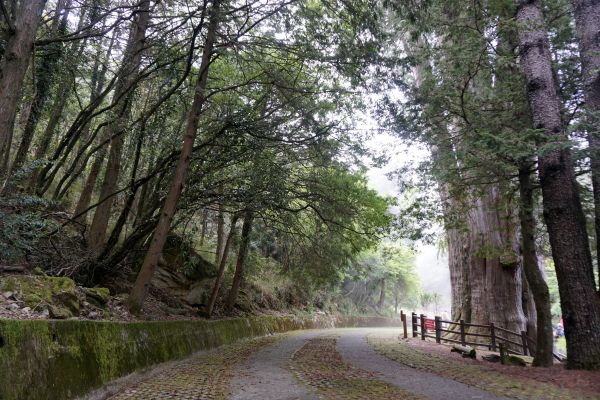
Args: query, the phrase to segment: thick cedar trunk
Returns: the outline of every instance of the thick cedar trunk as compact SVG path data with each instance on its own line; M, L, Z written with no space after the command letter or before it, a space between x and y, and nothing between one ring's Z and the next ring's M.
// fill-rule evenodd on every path
M515 219L509 207L505 205L499 189L493 186L484 189L479 197L466 199L472 205L461 221L451 221L451 215L457 215L462 207L459 200L452 198L445 184L439 184L442 190L448 247L448 260L450 273L452 294L452 320L462 320L478 324L488 324L492 322L501 327L516 331L525 330L527 322L523 311L521 266L518 260L518 238ZM478 329L472 328L473 333L477 333Z
M464 217L464 213L457 211L462 208L460 199L455 193L450 182L446 182L441 176L437 181L442 205L448 252L448 263L451 285L451 319L455 321L464 320L471 323L472 306L471 287L472 280L470 276L469 259L471 252L468 230L466 229L467 221ZM457 171L453 147L449 139L450 136L445 129L440 133L433 135L432 157L437 171ZM416 85L420 87L423 71L425 67L421 65L416 68ZM459 176L453 176L454 179L459 180ZM456 217L460 214L460 220Z
M13 12L13 20L14 30L6 41L5 52L0 62L0 154L11 149L5 148L7 140L11 135L14 128L14 124L18 102L24 78L28 65L38 24L45 4L45 0L29 0L16 3L16 8Z
M571 368L600 369L600 314L593 276L592 263L584 217L575 176L574 167L569 149L560 147L546 152L539 156L538 165L543 198L544 216L548 231L559 287L568 355L567 366ZM560 104L553 72L549 43L544 30L544 20L540 0L518 2L517 19L519 26L519 40L522 66L535 128L542 129L549 141L564 141L566 137L561 118Z
M253 219L254 217L253 212L249 210L245 212L241 235L240 245L236 262L236 266L232 284L226 303L226 309L231 311L235 305L241 285L244 276L245 262L248 250Z
M518 223L502 192L495 184L483 190L481 196L475 201L476 206L469 214L470 252L470 259L471 297L472 309L471 320L476 323L487 324L491 322L498 326L518 332L525 330L526 322L523 310L522 295L521 266L519 256Z
M521 236L523 260L523 266L529 287L534 300L537 322L536 349L533 364L534 366L549 367L553 365L553 338L550 296L548 287L538 263L538 259L535 244L535 221L533 213L534 208L531 175L529 165L523 165L519 170L520 212Z
M231 221L231 225L230 230L225 243L216 278L213 287L209 301L206 308L206 314L209 319L212 315L216 301L221 285L222 279L224 274L228 259L229 251L235 235L236 225L239 216L235 213Z
M63 47L61 43L56 43L48 48L36 75L36 83L35 93L31 103L31 107L22 135L21 141L11 168L13 170L20 168L26 160L33 138L36 129L39 116L43 109L48 98L53 79L61 57L63 52ZM63 35L66 32L67 22L72 0L59 2L57 7L55 25L53 30L53 34Z
M460 229L446 226L446 234L448 246L448 260L451 283L451 295L452 299L451 308L452 320L458 321L462 319L468 322L471 322L471 281L469 271L468 255L470 251L468 234Z
M206 99L206 89L208 76L220 14L219 9L221 0L213 0L211 15L204 46L194 98L189 114L181 152L177 164L174 176L161 212L159 221L154 233L143 263L129 298L130 308L133 312L140 312L148 292L150 283L153 276L176 210L178 200L182 192L197 132L200 114Z
M123 68L115 89L115 100L120 102L114 115L114 119L106 128L106 137L111 138L109 156L99 197L101 201L94 214L88 239L88 246L95 251L100 250L103 246L114 200L113 194L117 188L120 171L121 157L123 145L123 130L129 118L130 110L130 99L133 85L139 70L142 54L145 47L145 34L149 20L150 0L142 0L138 6L139 12L132 29L126 50ZM125 94L129 89L129 94Z
M592 173L593 194L595 209L596 255L599 269L600 267L600 230L600 2L595 0L572 0L573 4L580 51L585 105L588 112L587 127ZM596 288L600 291L600 285Z

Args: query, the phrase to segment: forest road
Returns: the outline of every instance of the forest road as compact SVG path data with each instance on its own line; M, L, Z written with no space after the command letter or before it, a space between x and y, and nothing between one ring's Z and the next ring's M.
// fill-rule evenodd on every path
M421 371L391 360L377 353L366 341L368 335L397 337L400 330L392 328L351 328L340 329L312 330L292 333L276 344L262 348L234 368L233 378L230 384L230 400L269 400L358 399L430 399L434 400L461 399L473 399L496 400L501 398L490 393L441 376ZM311 344L326 341L331 340L335 347L319 347L311 360L310 354ZM306 351L308 356L298 355Z
M88 396L86 400L154 400L173 399L196 400L424 400L472 399L496 400L501 398L492 394L456 381L416 369L404 364L389 359L375 351L367 339L396 339L399 334L399 328L348 328L298 331L267 337L244 340L207 351L197 353L183 360L162 364L149 371L124 378Z

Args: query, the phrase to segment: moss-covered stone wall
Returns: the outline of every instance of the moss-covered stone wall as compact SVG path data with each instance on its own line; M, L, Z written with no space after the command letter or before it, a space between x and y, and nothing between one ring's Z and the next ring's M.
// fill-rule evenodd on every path
M171 321L126 323L71 320L28 320L0 320L0 400L70 399L88 392L112 380L157 363L183 358L197 351L229 343L244 338L299 329L334 327L399 326L399 321L375 317L344 317L332 319L327 317L305 318L263 316L251 318L208 321Z

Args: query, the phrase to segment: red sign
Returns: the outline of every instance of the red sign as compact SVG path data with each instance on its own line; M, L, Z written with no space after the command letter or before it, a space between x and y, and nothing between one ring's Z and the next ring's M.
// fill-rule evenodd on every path
M430 319L426 318L424 324L426 330L435 330L435 323L434 319Z

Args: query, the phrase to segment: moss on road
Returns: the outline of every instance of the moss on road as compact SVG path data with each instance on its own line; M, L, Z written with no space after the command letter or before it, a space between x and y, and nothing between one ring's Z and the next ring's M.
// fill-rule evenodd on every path
M242 341L206 352L200 353L185 360L177 363L164 370L152 375L137 383L122 390L109 399L114 400L148 400L171 399L218 400L228 399L229 391L229 383L232 377L232 370L235 365L243 361L255 351L265 346L270 345L281 339L283 335L272 336Z
M343 361L341 356L336 348L336 338L318 338L310 340L293 355L289 366L299 381L315 389L325 399L338 400L388 400L397 399L416 400L424 398L400 389L378 379L376 374L368 371L353 367Z

